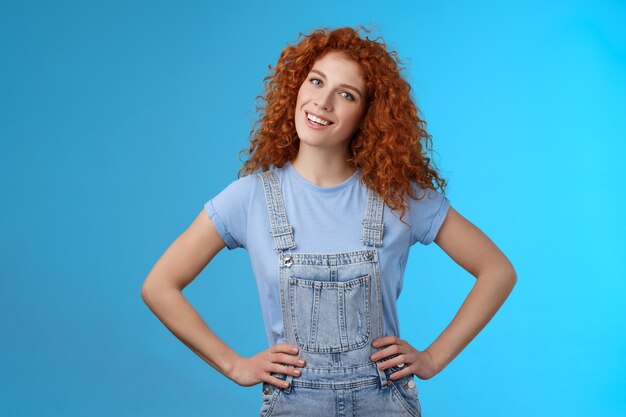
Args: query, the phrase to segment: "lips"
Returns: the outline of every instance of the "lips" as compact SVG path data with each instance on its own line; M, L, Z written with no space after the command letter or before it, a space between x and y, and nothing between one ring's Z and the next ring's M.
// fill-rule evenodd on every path
M311 121L310 120L308 116L310 115L322 120L328 123L327 125L322 124L318 124L318 126L329 126L333 124L334 124L334 122L322 116L311 112L305 111L305 119L306 117L307 121Z
M314 131L321 131L330 128L330 125L327 125L319 124L311 120L305 114L304 121L305 125L310 129Z

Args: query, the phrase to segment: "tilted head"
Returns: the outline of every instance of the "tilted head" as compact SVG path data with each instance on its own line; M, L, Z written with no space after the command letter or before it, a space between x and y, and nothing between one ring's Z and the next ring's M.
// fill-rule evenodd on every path
M418 116L418 110L411 97L411 87L402 76L397 52L388 50L381 38L372 39L360 36L358 30L348 27L332 30L318 29L283 50L275 67L269 67L274 72L265 78L264 104L258 108L262 115L251 131L251 146L247 151L251 156L244 164L240 172L244 174L282 166L297 155L301 139L308 145L323 146L345 146L346 160L351 166L360 169L364 184L380 193L390 207L404 211L401 207L407 193L415 198L411 186L412 180L423 188L435 188L434 181L442 190L445 184L426 155L430 138L425 129L426 123ZM324 137L325 143L314 142L321 138L307 124L306 113L317 111L321 117L337 124L320 128L320 132L326 129L330 134ZM359 93L340 84L346 84L358 88L361 95L359 103L348 101L347 92L355 96ZM326 80L318 73L321 65L333 74L325 74ZM317 94L315 88L321 84L312 78L325 82Z

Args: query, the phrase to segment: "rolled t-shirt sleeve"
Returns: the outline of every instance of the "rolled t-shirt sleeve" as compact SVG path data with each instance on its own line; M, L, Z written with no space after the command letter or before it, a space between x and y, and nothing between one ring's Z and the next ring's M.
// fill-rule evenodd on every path
M428 245L434 241L450 207L450 203L448 199L432 189L424 189L413 183L414 190L417 196L424 198L416 199L411 199L410 217L411 221L411 237L410 246L418 242L424 245Z
M240 247L246 247L247 236L247 225L248 209L254 185L254 176L249 175L238 179L232 182L222 191L204 204L204 210L212 221L218 233L230 250Z

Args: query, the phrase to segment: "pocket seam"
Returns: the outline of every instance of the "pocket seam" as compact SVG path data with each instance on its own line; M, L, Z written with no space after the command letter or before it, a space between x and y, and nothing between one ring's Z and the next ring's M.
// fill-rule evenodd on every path
M421 417L421 412L413 408L405 398L401 390L397 385L397 380L389 380L392 382L391 387L393 393L403 406L410 415L414 417Z
M273 386L272 385L273 392L272 390L272 394L266 394L262 393L263 401L265 401L266 397L269 397L269 402L268 409L264 415L262 416L265 417L269 417L271 416L277 401L278 397L281 393L281 389L277 387Z

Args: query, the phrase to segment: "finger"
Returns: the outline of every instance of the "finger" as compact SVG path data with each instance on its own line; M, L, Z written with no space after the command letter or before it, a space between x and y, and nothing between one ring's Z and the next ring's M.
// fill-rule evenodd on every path
M274 345L272 351L275 352L281 352L293 354L297 354L299 350L297 346L291 344L285 343L282 343Z
M273 376L268 376L264 381L269 383L276 387L286 389L284 388L288 388L289 384L284 380Z
M407 368L401 370L391 374L389 377L390 379L394 380L399 379L403 377L413 373L412 370L407 367Z
M303 359L296 356L282 353L278 353L273 356L271 361L275 363L290 364L296 366L303 367L307 364Z
M399 338L395 336L386 336L376 339L372 342L372 346L376 348L400 342Z
M293 367L284 365L276 364L272 364L269 368L269 370L275 373L279 373L287 375L298 376L300 376L301 372L298 368Z
M377 365L378 369L383 370L393 367L404 368L406 365L406 360L404 356L405 355L398 355L398 356L380 363Z
M395 354L398 354L403 353L400 346L395 344L379 351L374 353L370 356L372 361L376 361L381 360Z

